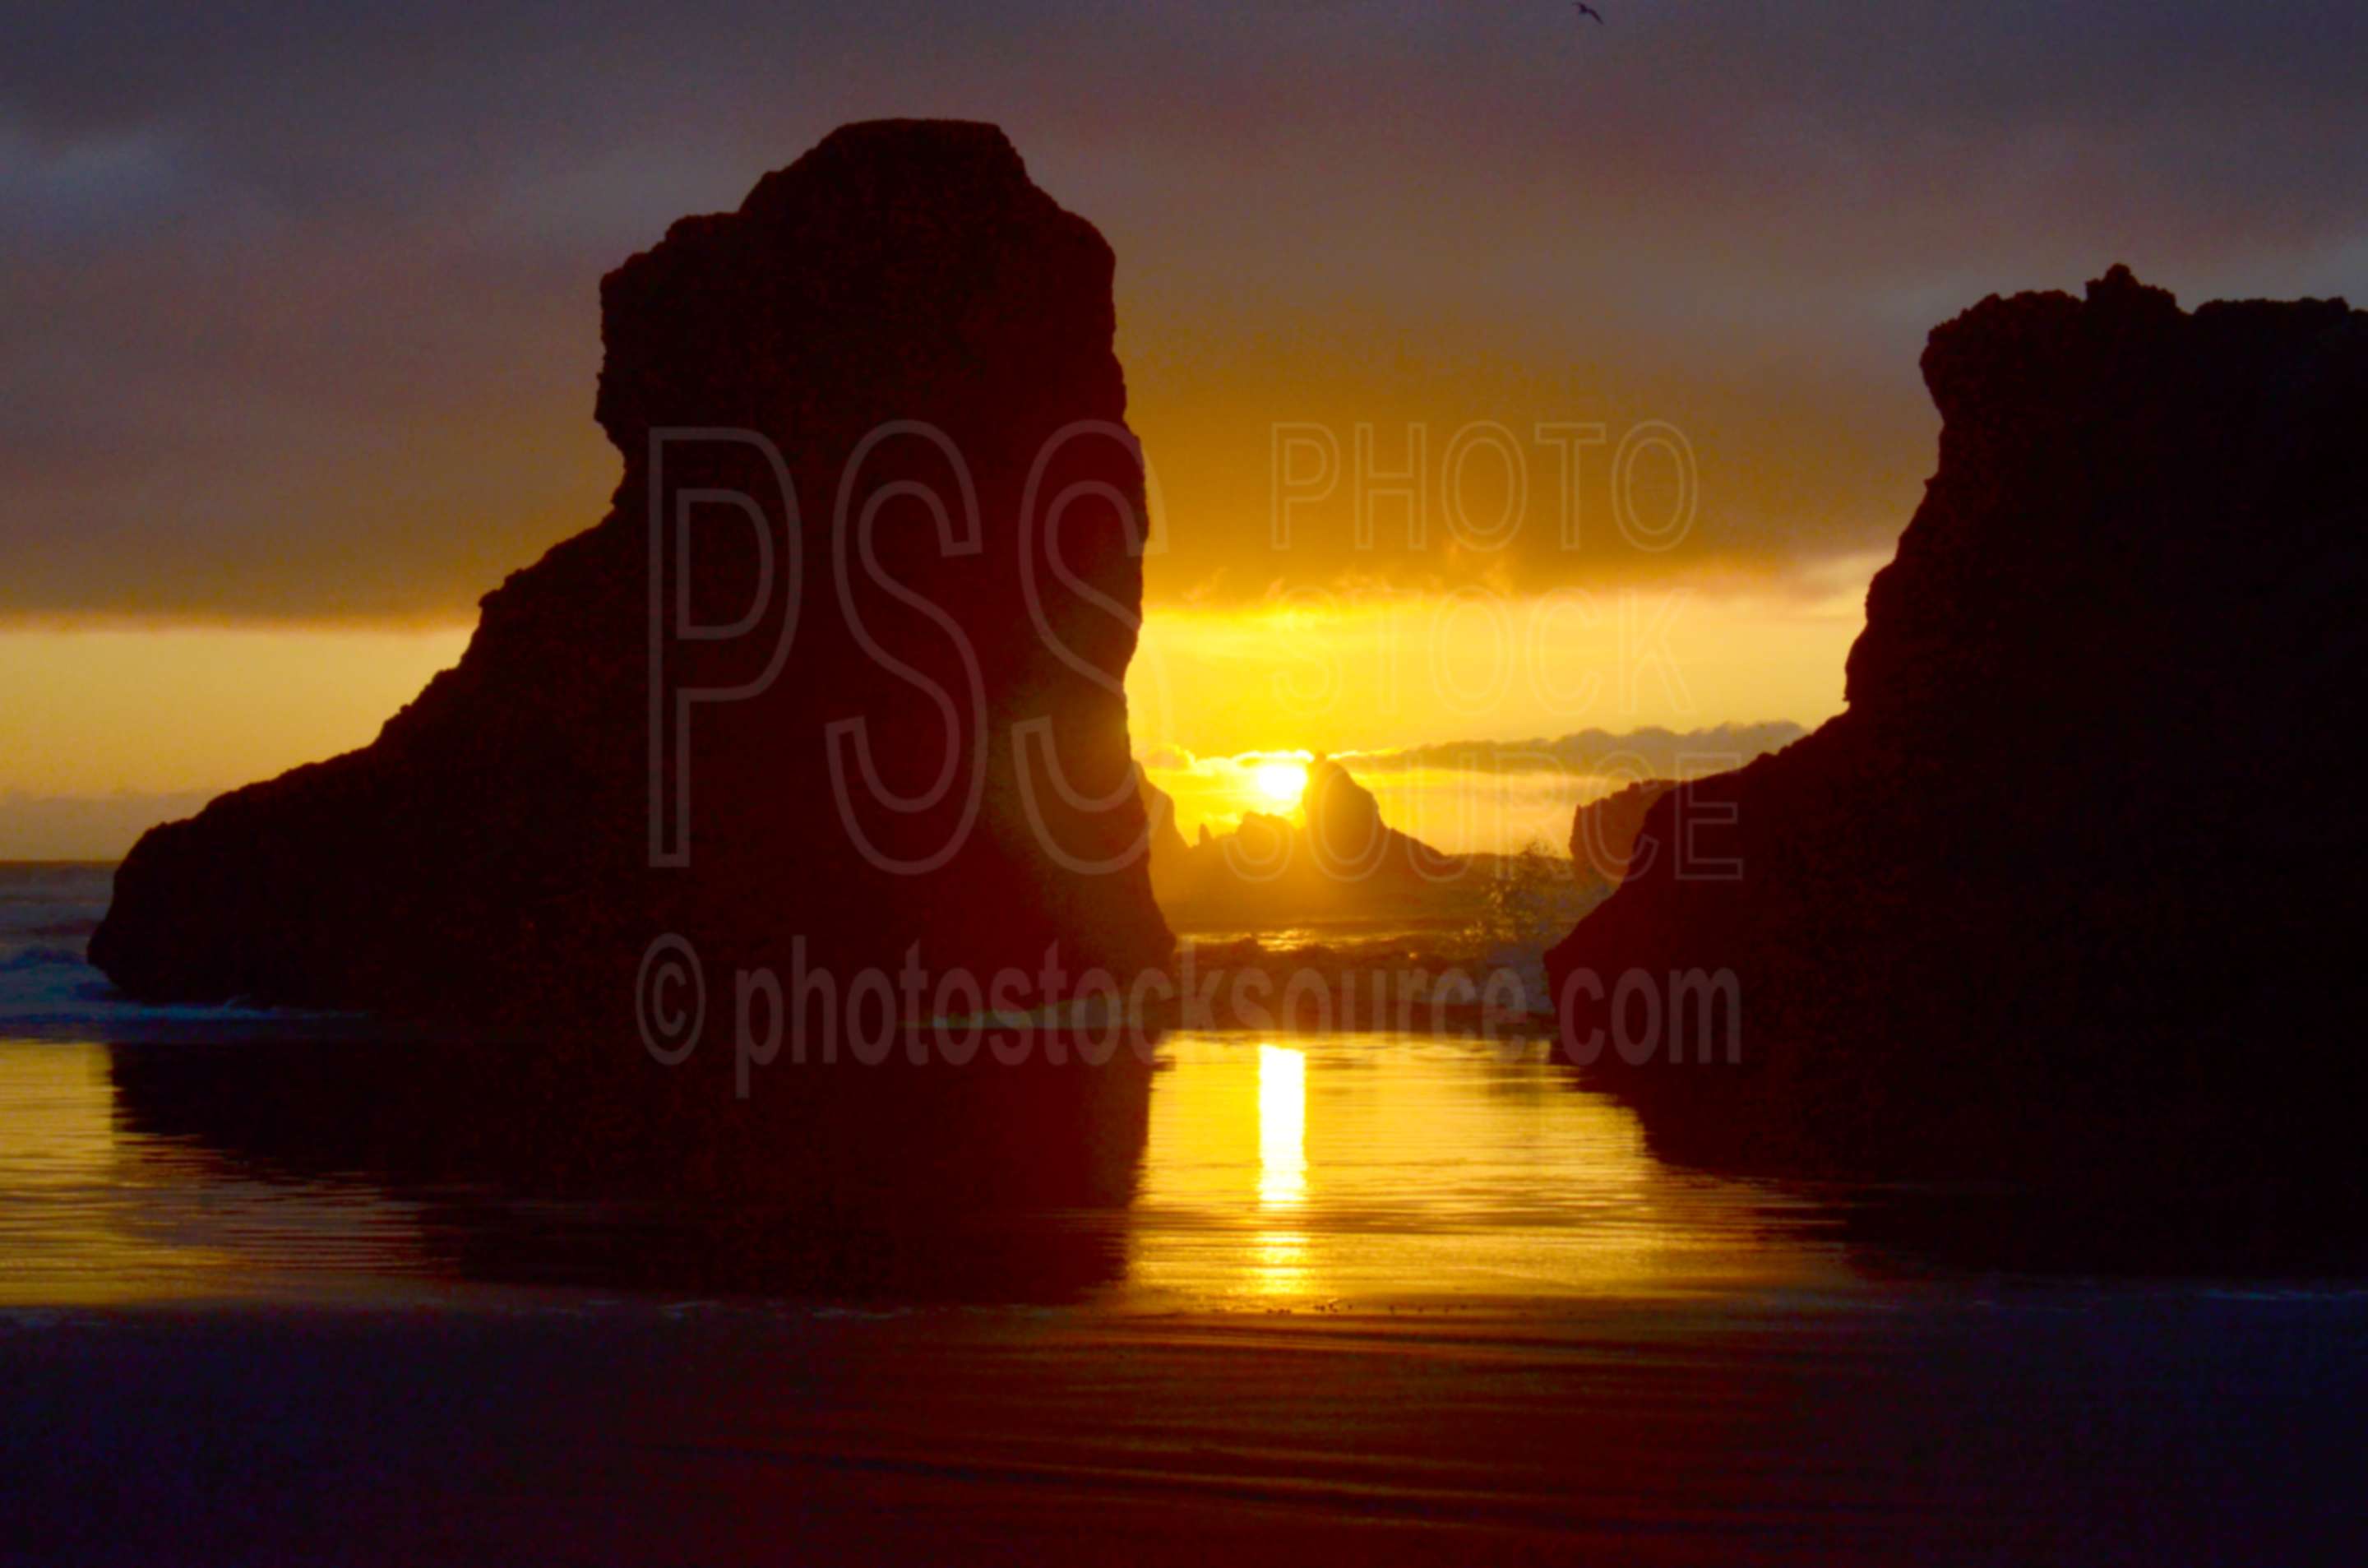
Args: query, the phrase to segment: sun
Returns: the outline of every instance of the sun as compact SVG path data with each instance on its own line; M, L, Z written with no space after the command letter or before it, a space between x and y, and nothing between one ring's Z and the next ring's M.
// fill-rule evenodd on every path
M1289 809L1300 804L1308 781L1308 769L1304 764L1288 761L1260 763L1249 769L1249 781L1262 803L1273 808Z

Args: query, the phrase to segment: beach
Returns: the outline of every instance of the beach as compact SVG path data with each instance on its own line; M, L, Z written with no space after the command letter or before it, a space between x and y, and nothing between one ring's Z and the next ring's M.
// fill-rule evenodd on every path
M1070 1184L957 1205L930 1175L890 1184L857 1216L786 1191L562 1192L453 1155L397 1149L364 1115L297 1137L283 1125L372 1100L371 1045L309 1019L95 1006L58 959L38 987L19 983L0 1055L0 1340L1 1561L651 1562L1301 1560L1324 1548L1375 1562L2335 1562L2362 1542L2351 1507L2368 1397L2368 1291L2340 1276L2037 1272L2001 1266L1960 1233L1868 1224L1881 1195L1736 1181L1663 1164L1633 1116L1531 1044L1428 1036L1184 1034L1165 1039L1140 1092L1091 1102L1111 1145ZM87 918L51 874L12 881L20 956Z

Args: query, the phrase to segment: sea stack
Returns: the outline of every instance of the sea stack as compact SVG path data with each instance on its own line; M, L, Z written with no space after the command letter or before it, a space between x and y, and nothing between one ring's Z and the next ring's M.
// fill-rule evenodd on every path
M864 971L941 980L1026 976L1004 1000L1049 1001L1097 967L1122 977L1166 960L1172 942L1151 896L1121 684L1141 616L1144 482L1114 347L1113 254L1097 231L1035 187L1002 131L984 123L896 121L849 125L757 185L736 211L685 219L604 280L598 418L624 461L609 515L489 593L469 650L362 750L236 791L138 843L90 955L120 987L142 1000L264 1002L534 1024L631 1019L643 959L666 937L689 945L723 998L735 967L832 976L841 998Z
M1413 904L1455 895L1474 875L1468 860L1439 850L1384 822L1378 799L1336 759L1319 755L1309 763L1298 822L1286 815L1248 812L1230 834L1213 835L1203 826L1200 842L1188 846L1174 826L1175 802L1145 778L1141 787L1155 829L1151 857L1156 890L1163 903L1187 928L1239 926L1353 915L1369 919L1406 913Z
M1664 1149L1743 1165L2014 1178L2082 1186L2246 1187L2274 1209L2352 1212L2362 1173L2359 1043L2363 819L2352 786L2368 670L2368 317L2340 301L2209 303L2190 313L2119 267L2086 291L1991 298L1932 333L1922 368L1943 420L1938 471L1892 562L1874 577L1848 671L1848 711L1780 754L1662 795L1643 829L1663 849L1549 955L1567 1053L1636 1101Z

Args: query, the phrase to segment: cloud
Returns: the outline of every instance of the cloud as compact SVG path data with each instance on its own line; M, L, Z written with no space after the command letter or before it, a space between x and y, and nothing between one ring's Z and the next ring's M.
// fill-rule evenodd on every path
M1627 781L1653 778L1691 778L1735 768L1759 756L1782 748L1808 733L1799 723L1777 722L1749 724L1725 724L1679 733L1653 726L1619 733L1592 728L1550 739L1459 742L1342 756L1341 761L1358 775L1430 770L1503 775L1543 774L1567 778Z
M1896 538L1930 466L1932 424L1914 369L1925 328L1992 290L2076 286L2116 259L2183 292L2368 292L2358 190L2368 185L2368 9L2343 4L2044 3L1912 8L1885 0L1622 6L1614 27L1578 32L1566 7L1302 4L1242 14L1200 4L1000 6L511 3L211 6L96 1L15 9L0 40L0 447L12 480L0 509L0 612L354 619L462 616L504 573L598 517L616 463L589 420L599 277L683 212L726 206L843 119L923 112L1003 120L1047 189L1101 225L1120 253L1121 353L1170 511L1170 549L1149 567L1156 601L1256 599L1275 584L1485 582L1513 590L1710 572L1775 578ZM1427 431L1432 490L1456 432L1485 420L1523 443L1532 518L1502 546L1453 542L1437 494L1419 545L1392 502L1361 548L1353 477L1274 544L1270 427L1284 421L1328 429L1352 464L1358 425L1373 426L1380 466L1405 463L1409 426ZM1622 435L1649 420L1684 430L1701 467L1698 520L1678 548L1640 550L1617 525L1610 470ZM1598 423L1575 545L1556 511L1544 423ZM1475 465L1473 507L1496 499Z

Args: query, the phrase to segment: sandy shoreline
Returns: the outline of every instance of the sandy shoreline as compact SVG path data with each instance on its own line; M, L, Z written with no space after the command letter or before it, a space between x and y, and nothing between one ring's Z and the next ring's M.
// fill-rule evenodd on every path
M734 1562L874 1561L1300 1561L1321 1539L1366 1561L1466 1562L1587 1556L1628 1562L2308 1560L2337 1547L2357 1443L2368 1300L2344 1294L2041 1289L1964 1296L1743 1300L1372 1313L1116 1314L1079 1309L825 1312L612 1301L290 1312L257 1307L0 1312L8 1561Z

